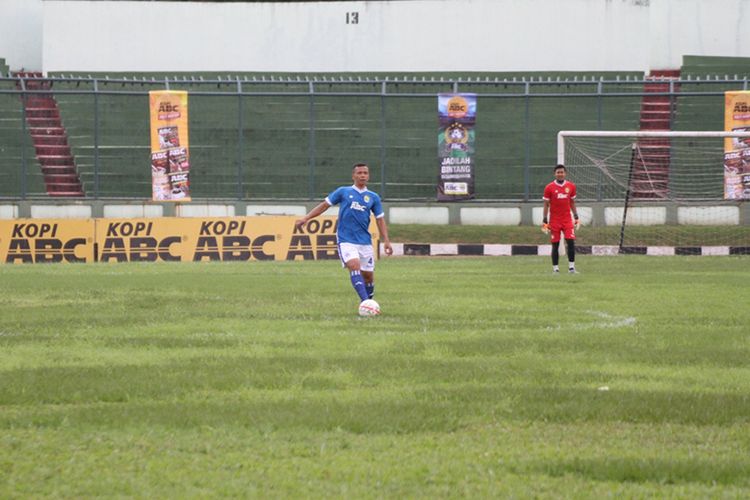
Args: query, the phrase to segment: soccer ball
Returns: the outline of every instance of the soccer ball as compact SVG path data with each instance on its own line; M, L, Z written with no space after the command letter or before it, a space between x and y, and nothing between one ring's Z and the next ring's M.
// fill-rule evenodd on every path
M379 304L375 300L369 299L361 302L358 309L359 316L365 317L370 316L379 315L381 312Z

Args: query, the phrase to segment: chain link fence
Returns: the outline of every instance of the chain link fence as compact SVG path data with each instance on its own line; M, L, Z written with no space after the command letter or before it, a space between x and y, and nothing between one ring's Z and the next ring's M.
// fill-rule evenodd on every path
M556 135L559 130L639 130L644 95L669 97L672 130L723 130L724 91L747 90L747 79L728 78L669 80L665 91L651 92L642 76L626 75L609 78L582 77L494 78L345 76L181 77L155 76L138 78L60 75L53 78L0 78L0 197L14 199L47 197L38 148L31 141L28 108L34 96L54 96L83 188L83 198L151 199L149 90L188 90L192 198L249 200L320 199L334 187L350 181L350 165L363 161L371 166L371 187L388 200L434 200L439 166L437 158L437 93L477 93L478 99L476 126L476 201L525 201L538 198L556 160Z

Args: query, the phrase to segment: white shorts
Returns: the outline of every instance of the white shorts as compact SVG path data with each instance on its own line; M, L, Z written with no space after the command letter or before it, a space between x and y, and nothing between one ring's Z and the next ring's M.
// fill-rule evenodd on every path
M348 243L339 243L338 246L339 255L343 265L345 268L345 263L353 259L360 259L360 267L362 271L373 271L375 266L373 247L372 245L364 245Z

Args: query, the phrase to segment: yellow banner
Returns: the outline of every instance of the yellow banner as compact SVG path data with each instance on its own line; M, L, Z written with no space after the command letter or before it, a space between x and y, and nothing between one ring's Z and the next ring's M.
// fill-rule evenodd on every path
M189 174L190 168L188 126L188 93L184 91L149 91L151 135L152 200L157 201L190 201L190 193Z
M335 217L320 217L308 222L302 229L295 229L294 223L297 218L288 216L266 217L118 219L105 219L97 220L96 240L99 252L97 260L105 262L152 261L239 261L262 260L317 260L338 259ZM377 239L372 242L377 247Z
M293 227L297 217L290 216L244 217L105 219L88 219L84 220L62 219L39 220L35 219L0 220L0 263L107 262L181 261L185 262L279 260L338 260L336 233L337 217L319 217L310 221L300 229ZM373 219L370 228L377 257L378 237Z
M750 199L750 137L742 137L740 138L725 138L724 173L724 199ZM725 131L750 132L750 91L732 91L725 93Z
M18 219L14 220L0 220L0 263L39 263L62 262L95 262L94 246L95 224L93 219L79 220L57 219Z

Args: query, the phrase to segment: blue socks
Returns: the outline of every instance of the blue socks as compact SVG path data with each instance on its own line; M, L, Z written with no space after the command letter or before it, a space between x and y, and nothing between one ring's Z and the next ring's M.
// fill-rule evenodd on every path
M366 289L364 279L359 271L351 271L350 274L352 285L359 296L361 301L368 300L368 293Z
M369 299L372 299L374 296L374 282L372 283L366 283L365 286L367 294Z

